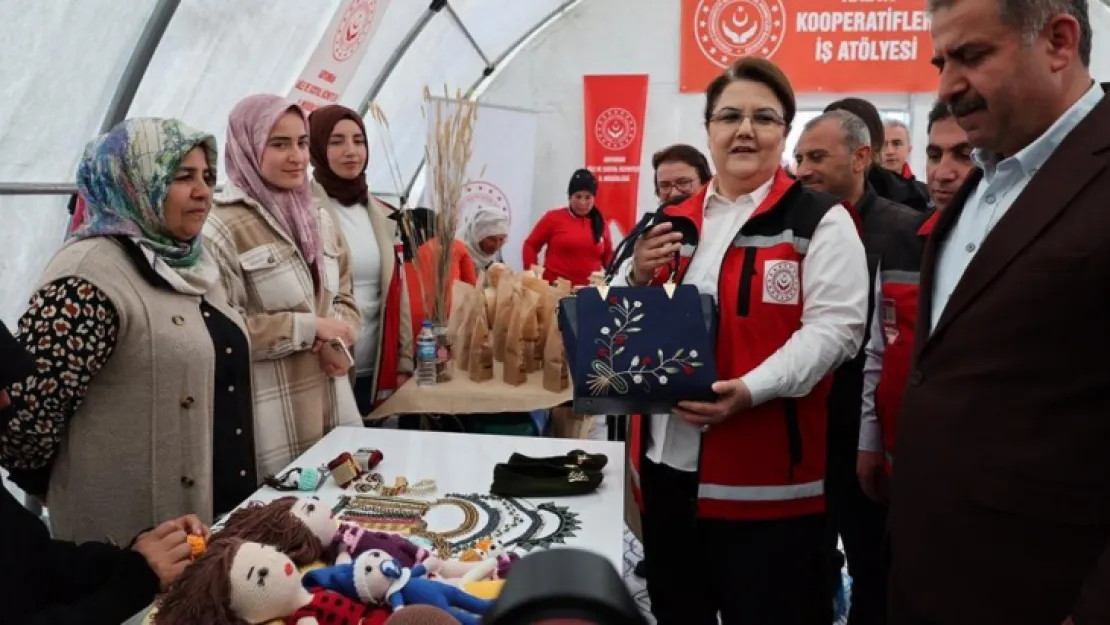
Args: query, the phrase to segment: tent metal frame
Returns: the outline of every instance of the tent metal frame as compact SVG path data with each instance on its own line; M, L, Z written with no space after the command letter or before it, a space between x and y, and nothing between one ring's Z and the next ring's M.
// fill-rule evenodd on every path
M394 49L382 70L368 90L357 110L365 117L371 105L410 48L434 17L445 9L447 14L485 64L481 75L466 92L466 97L473 99L483 86L535 35L584 0L566 0L535 24L496 58L491 60L448 0L431 0L429 6L410 28L398 46ZM99 132L105 132L126 118L152 58L182 0L158 0L155 5L122 73L111 101L105 113ZM76 184L71 182L16 182L0 181L0 196L53 195L74 195L77 191ZM424 161L422 158L404 191L407 197L424 169Z

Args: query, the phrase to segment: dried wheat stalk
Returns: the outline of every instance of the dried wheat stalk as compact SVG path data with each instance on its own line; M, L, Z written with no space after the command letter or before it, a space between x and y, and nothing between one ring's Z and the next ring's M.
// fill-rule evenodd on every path
M388 120L384 112L376 102L371 102L368 112L379 128L379 137L381 141L385 160L399 197L401 201L397 209L400 215L398 222L403 237L407 240L413 242L413 257L411 261L418 275L422 275L420 271L420 262L414 251L421 243L412 220L412 214L407 209L410 200L404 196L404 185L394 144L392 138ZM422 302L428 301L425 287L422 280L416 280Z
M397 191L398 196L403 198L404 192L404 184L391 134L388 120L384 112L376 102L370 102L369 112L379 128L379 137L381 141L386 162ZM402 210L406 207L402 206L398 208Z
M436 213L435 239L438 243L434 271L434 290L425 301L425 310L431 313L431 319L437 324L446 324L449 312L447 305L448 280L450 276L451 252L457 229L459 204L467 178L467 169L472 153L473 130L477 112L477 102L467 99L460 90L452 99L447 89L444 85L444 98L432 98L430 90L424 87L425 115L432 112L435 122L429 130L428 142L425 148L430 188L431 207Z

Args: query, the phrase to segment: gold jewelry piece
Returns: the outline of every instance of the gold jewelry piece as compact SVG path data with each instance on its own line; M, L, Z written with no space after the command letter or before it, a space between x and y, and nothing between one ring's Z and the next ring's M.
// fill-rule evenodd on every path
M453 556L453 549L450 543L452 539L463 537L473 532L478 527L479 512L476 506L467 500L454 498L442 498L430 503L429 509L439 506L454 506L463 511L464 518L459 527L448 531L430 531L425 528L412 532L412 535L430 540L441 558L447 559Z
M380 473L366 474L354 485L357 492L364 493L377 493L384 497L395 497L408 494L415 495L421 495L433 493L437 487L436 481L432 479L423 479L414 484L410 484L404 476L397 477L392 486L384 486L384 479Z

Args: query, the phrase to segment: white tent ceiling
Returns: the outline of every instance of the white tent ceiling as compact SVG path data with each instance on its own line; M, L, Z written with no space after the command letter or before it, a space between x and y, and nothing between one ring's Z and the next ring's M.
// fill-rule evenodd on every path
M68 216L64 208L72 191L76 164L86 142L106 125L130 116L174 116L223 140L227 114L237 100L257 92L288 94L333 16L341 0L2 0L0 8L0 230L0 320L12 324L24 308L35 278L61 241ZM380 195L398 195L411 185L421 167L426 125L420 113L424 87L479 92L523 44L582 0L390 0L358 71L340 102L364 112L370 99L375 100L389 120L403 185L394 184L386 166L371 167L371 188ZM376 142L372 152L382 154Z
M287 94L339 5L337 0L7 0L0 4L2 43L0 74L5 106L0 107L0 183L62 183L72 181L75 164L84 144L99 131L107 117L148 116L176 117L222 138L228 111L243 96L263 92ZM541 24L558 18L573 0L499 0L391 0L343 103L358 109L372 96L387 115L404 180L409 181L421 165L425 132L420 109L424 87L468 91ZM127 63L148 58L141 51L144 27L170 18L127 109L111 110L119 85L127 83ZM371 187L385 193L397 193L385 167L373 167Z

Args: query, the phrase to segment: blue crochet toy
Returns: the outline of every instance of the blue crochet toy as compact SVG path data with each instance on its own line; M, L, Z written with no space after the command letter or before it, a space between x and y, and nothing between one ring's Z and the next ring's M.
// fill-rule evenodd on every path
M480 625L480 617L474 615L484 615L493 605L493 601L476 597L452 585L426 578L428 571L422 564L409 569L402 566L382 551L369 557L361 556L355 563L355 587L369 594L371 601L378 603L388 603L395 612L408 605L430 605L448 612L463 625Z

